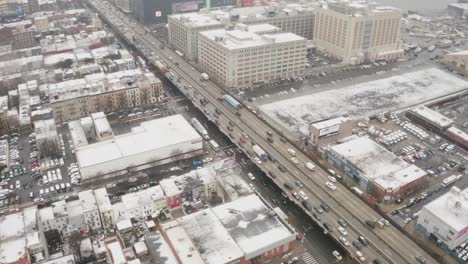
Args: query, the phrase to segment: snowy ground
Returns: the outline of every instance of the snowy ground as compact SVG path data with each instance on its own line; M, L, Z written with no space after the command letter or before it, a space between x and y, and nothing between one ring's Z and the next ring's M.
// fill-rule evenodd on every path
M438 68L428 68L395 76L337 88L266 104L259 106L269 117L292 132L308 133L308 123L346 114L350 117L358 118L372 114L398 110L436 99L468 88L468 82Z

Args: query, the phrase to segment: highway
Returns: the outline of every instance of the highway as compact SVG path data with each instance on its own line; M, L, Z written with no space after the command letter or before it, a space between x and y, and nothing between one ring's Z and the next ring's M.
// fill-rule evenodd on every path
M105 1L88 0L91 6L118 32L130 42L134 44L154 65L158 59L171 68L167 74L187 97L206 114L208 119L218 123L219 128L226 134L243 150L252 152L251 147L254 142L274 158L277 162L267 161L257 165L268 175L273 174L277 177L271 179L281 188L285 189L283 183L287 182L292 185L299 180L304 184L303 190L307 193L309 203L313 206L317 206L324 201L331 207L331 211L320 214L321 221L317 221L301 204L299 200L292 198L302 208L322 227L325 222L332 226L334 230L329 234L338 241L340 236L346 237L349 243L356 240L362 234L371 244L361 250L365 258L361 262L371 262L377 257L384 263L417 263L416 256L421 255L426 259L426 263L439 263L411 240L393 226L386 226L382 229L378 227L372 229L365 224L365 220L373 220L381 218L375 211L342 186L337 185L337 190L333 191L327 188L325 184L328 174L319 168L312 172L303 165L311 160L304 155L294 146L288 142L282 142L271 126L263 121L246 108L236 109L224 101L217 99L226 93L211 81L200 81L200 72L169 48L160 49L161 43L150 34L147 34L142 26L133 22ZM337 230L338 226L337 220L341 218L348 222L347 235L343 235ZM294 149L297 154L299 165L291 161L292 156L288 153L288 149ZM352 245L348 246L343 245L350 255L357 259L356 250ZM246 143L240 143L239 139L244 133L250 136ZM268 131L273 131L273 144L266 140ZM206 99L209 103L201 106L199 99ZM278 167L279 163L286 168L286 172L282 172ZM214 117L216 110L221 113L218 118ZM296 185L294 191L300 191ZM231 122L230 129L226 126ZM131 38L134 34L136 41Z

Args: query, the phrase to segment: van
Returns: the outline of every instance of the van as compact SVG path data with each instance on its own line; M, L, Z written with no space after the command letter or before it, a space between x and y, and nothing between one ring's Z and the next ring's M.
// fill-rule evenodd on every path
M296 156L296 152L292 149L289 148L288 151L288 153L292 155L292 156Z
M314 171L315 169L315 165L311 162L307 162L305 165L305 167L311 171Z

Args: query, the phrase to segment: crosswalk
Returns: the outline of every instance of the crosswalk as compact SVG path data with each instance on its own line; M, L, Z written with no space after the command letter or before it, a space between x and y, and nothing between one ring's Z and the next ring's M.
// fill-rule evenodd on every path
M317 260L308 252L307 252L301 256L304 263L307 264L319 264Z

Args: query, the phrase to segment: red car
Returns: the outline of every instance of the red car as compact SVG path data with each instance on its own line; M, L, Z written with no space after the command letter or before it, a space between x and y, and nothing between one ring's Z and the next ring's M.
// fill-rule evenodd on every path
M296 234L296 240L298 240L298 241L302 240L303 236L298 232Z
M241 143L245 143L246 141L246 139L245 138L241 136L239 140L240 140Z

